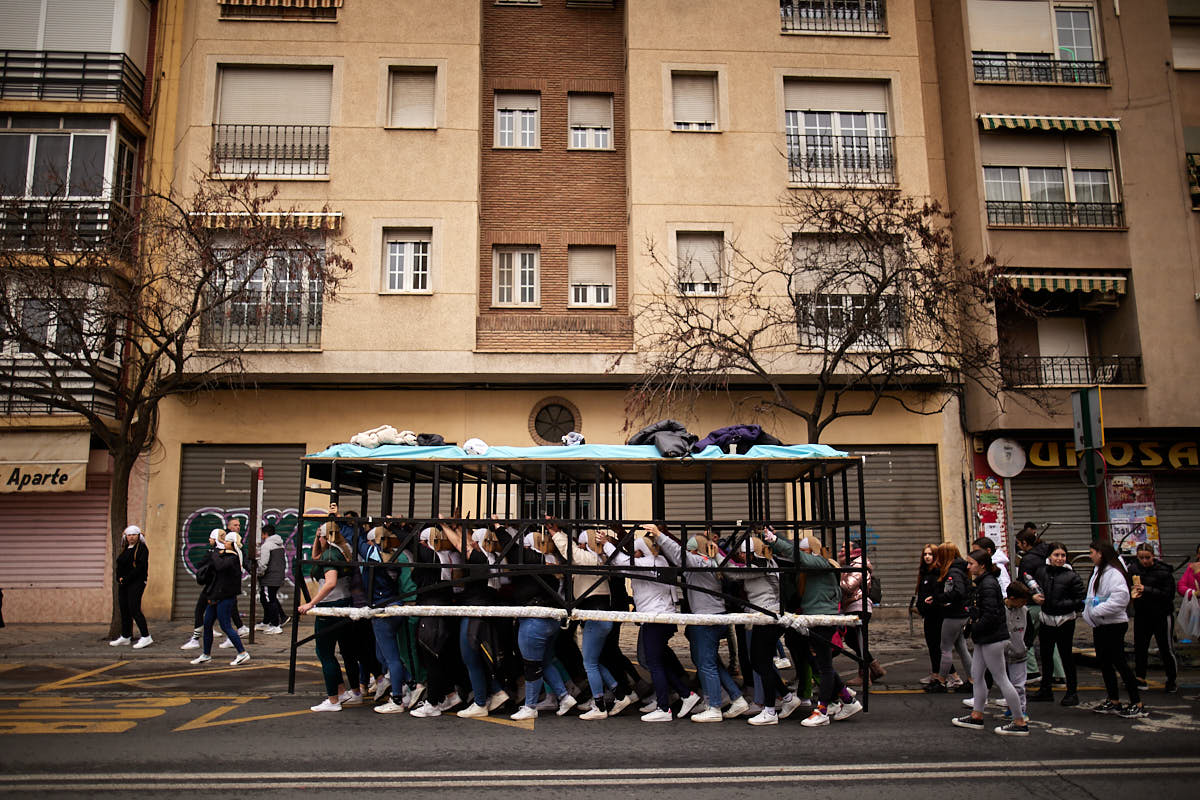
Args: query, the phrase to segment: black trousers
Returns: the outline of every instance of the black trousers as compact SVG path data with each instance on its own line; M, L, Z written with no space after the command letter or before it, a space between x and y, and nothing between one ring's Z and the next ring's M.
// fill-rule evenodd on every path
M1160 657L1163 662L1167 681L1173 683L1177 677L1177 664L1173 649L1173 632L1174 620L1171 614L1156 615L1141 613L1134 616L1135 676L1145 679L1147 672L1149 642L1152 637L1157 641Z
M928 614L922 617L924 638L929 655L932 673L939 672L941 659L940 640L942 624L942 617L932 614Z
M1133 672L1130 668L1124 650L1124 638L1128 628L1127 622L1098 625L1093 630L1094 646L1103 676L1108 699L1115 701L1119 699L1117 676L1119 674L1127 689L1132 704L1140 703L1140 696Z
M1040 654L1040 662L1045 670L1042 675L1039 693L1043 695L1052 694L1052 670L1044 666L1053 663L1053 653L1056 648L1065 676L1067 694L1074 694L1077 690L1077 672L1073 657L1073 641L1076 621L1073 619L1055 627L1047 625L1043 616L1038 635Z
M121 623L121 635L127 638L131 637L134 622L136 621L141 637L149 636L146 620L141 610L141 600L146 586L146 582L128 582L118 585L118 598Z
M272 626L278 626L283 622L284 614L277 597L280 587L260 585L260 599L263 609L263 623Z
M194 633L198 636L203 627L205 612L208 605L208 594L207 589L202 588L198 597L194 613Z
M763 625L752 628L750 635L750 653L753 670L761 677L765 707L774 706L777 696L788 694L788 688L781 679L773 661L776 654L776 646L784 630L779 626L771 625Z

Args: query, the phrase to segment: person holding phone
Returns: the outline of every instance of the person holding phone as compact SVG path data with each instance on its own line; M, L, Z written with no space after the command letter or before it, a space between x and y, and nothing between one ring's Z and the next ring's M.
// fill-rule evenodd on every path
M1134 629L1135 675L1139 688L1147 688L1148 646L1152 636L1156 641L1165 672L1165 692L1172 693L1177 691L1177 661L1173 650L1174 628L1174 595L1175 583L1171 567L1155 557L1153 546L1143 541L1136 549L1136 562L1129 567L1133 584L1130 591L1134 612Z

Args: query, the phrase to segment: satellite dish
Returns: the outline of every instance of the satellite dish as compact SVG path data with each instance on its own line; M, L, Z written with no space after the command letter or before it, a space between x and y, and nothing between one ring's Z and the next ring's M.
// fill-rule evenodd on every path
M1024 449L1016 440L1004 437L996 439L988 446L986 456L988 464L993 471L998 475L1005 478L1014 478L1022 472L1026 464L1026 455Z

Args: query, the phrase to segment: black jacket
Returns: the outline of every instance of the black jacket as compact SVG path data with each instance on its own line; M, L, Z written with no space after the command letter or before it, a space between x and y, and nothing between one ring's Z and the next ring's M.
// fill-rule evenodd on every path
M466 570L468 581L464 586L464 590L458 597L457 605L499 605L499 592L488 584L488 580L498 576L498 571L489 563L485 554L478 549L471 551L466 561Z
M421 565L434 564L438 566L421 566L413 569L413 579L418 589L417 604L443 605L454 605L453 587L448 583L436 588L431 588L442 582L442 571L444 567L435 550L420 542L414 546L414 562Z
M241 562L237 555L227 552L213 555L214 581L208 593L209 602L216 603L239 595L241 590L242 566Z
M968 596L970 591L970 580L968 576L966 561L961 558L956 558L950 565L945 579L940 579L934 591L934 605L938 608L938 612L945 618L960 619L969 616L967 605Z
M1174 612L1174 600L1176 585L1171 568L1157 558L1149 568L1145 568L1135 559L1129 568L1130 577L1139 576L1143 587L1142 596L1132 600L1135 615L1167 616Z
M977 646L1009 640L1006 610L998 580L993 573L985 573L975 581L970 599L971 637Z
M934 603L926 603L926 598L933 598L937 591L939 583L938 574L935 567L927 567L922 563L916 589L916 608L921 617L937 617L941 615L941 609Z
M134 547L123 547L116 560L115 573L118 584L122 585L140 583L146 583L148 575L148 549L144 543L139 540Z
M1018 565L1018 571L1012 578L1026 582L1026 575L1036 578L1038 570L1045 565L1050 552L1048 542L1039 542L1022 556Z
M1069 566L1057 567L1044 563L1034 575L1035 579L1041 588L1044 598L1041 608L1042 612L1054 616L1064 615L1072 612L1082 612L1086 593L1083 582L1077 573Z

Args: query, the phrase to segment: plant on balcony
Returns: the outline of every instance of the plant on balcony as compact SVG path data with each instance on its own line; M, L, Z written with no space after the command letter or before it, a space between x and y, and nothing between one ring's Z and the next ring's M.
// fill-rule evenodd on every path
M956 257L950 237L949 214L937 201L880 189L845 187L839 190L796 192L783 200L776 246L762 257L727 243L720 293L705 297L677 292L674 280L689 265L675 263L655 242L648 242L648 255L659 274L635 309L640 381L630 393L625 411L629 426L690 411L698 399L716 392L740 391L735 413L789 413L805 421L809 442L819 442L830 425L842 418L871 415L883 404L892 403L919 415L938 414L973 383L997 398L1002 386L992 307L998 294L1012 295L1007 285L994 279L999 269L993 257L967 263Z
M34 410L80 415L114 459L108 518L115 548L126 524L129 480L136 461L154 444L160 405L167 398L239 382L245 373L244 356L253 344L235 340L218 350L196 347L204 319L258 296L257 271L245 266L264 263L286 250L293 271L320 287L325 299L333 297L351 265L348 247L339 241L314 242L310 231L280 225L274 191L265 191L254 180L212 181L201 175L192 194L146 193L133 199L137 214L108 217L102 226L82 223L74 205L55 198L39 200L38 224L30 226L24 199L0 200L0 352L7 354L3 392ZM219 230L213 220L237 220L236 227Z

